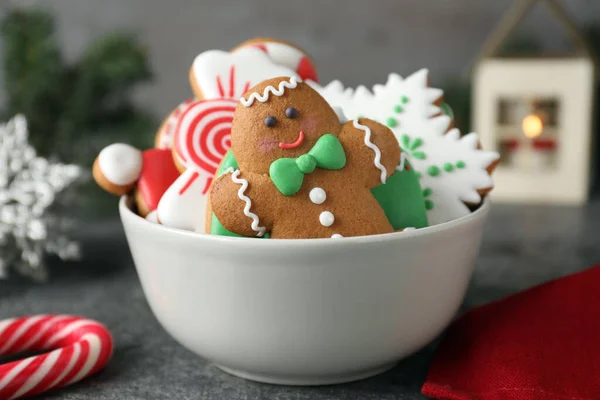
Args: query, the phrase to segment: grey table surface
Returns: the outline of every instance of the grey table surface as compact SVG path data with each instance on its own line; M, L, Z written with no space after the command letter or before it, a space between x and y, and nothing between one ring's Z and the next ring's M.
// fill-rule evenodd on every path
M250 382L228 375L181 347L161 328L149 309L135 272L120 224L115 220L93 225L93 229L80 232L86 256L83 262L51 265L49 282L36 284L17 278L0 281L0 318L41 313L69 313L83 315L104 322L113 333L116 345L113 359L107 368L92 378L68 388L44 395L44 399L276 399L382 399L425 399L419 392L435 349L435 343L403 361L394 369L377 377L349 384L321 387L283 387ZM463 310L492 301L543 282L587 268L600 261L600 200L594 200L585 207L494 205L486 229L475 273L463 306Z

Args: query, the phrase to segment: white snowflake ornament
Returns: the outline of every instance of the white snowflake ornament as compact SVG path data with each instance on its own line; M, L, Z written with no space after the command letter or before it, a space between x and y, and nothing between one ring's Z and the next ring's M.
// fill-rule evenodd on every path
M459 129L451 128L452 119L443 113L441 108L436 105L442 99L443 90L429 87L427 70L423 69L405 78L397 74L390 74L386 85L375 85L371 91L362 85L354 89L344 87L338 80L322 87L313 82L309 82L332 106L341 108L346 116L351 119L362 117L370 118L386 125L393 131L413 168L419 173L428 212L429 225L433 225L453 220L470 213L467 204L477 204L481 201L480 190L491 189L493 182L487 170L499 157L498 153L479 150L479 142L477 134L471 133L461 137Z
M49 207L55 203L56 196L81 176L82 170L77 166L51 162L36 155L35 151L28 143L27 123L23 115L18 115L5 124L0 124L0 277L5 277L9 267L14 267L19 271L35 277L43 275L44 254L55 254L64 259L76 258L79 253L79 247L64 235L65 220L56 217L49 213Z

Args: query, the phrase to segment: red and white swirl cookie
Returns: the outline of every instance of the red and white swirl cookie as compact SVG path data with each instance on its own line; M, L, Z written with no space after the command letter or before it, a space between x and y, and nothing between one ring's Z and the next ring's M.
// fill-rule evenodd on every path
M264 52L276 63L291 69L295 71L302 80L311 80L318 83L318 76L316 67L308 54L302 49L293 43L278 39L262 37L258 37L246 41L235 47L232 51L234 53L240 49L247 47L252 47L260 49Z
M161 149L169 149L172 147L173 133L175 129L181 111L195 100L191 98L186 100L177 106L165 119L162 123L155 137L155 143L154 147Z
M232 53L218 50L205 51L196 57L190 70L190 83L195 95L199 99L219 99L226 98L238 100L249 88L264 80L280 76L297 76L296 71L276 63L263 50L250 46L245 46Z
M190 103L179 115L173 137L173 156L175 163L182 173L163 195L157 209L157 217L161 224L172 227L189 230L203 230L205 221L205 210L207 202L207 193L220 162L230 147L230 134L234 111L238 101L230 99L214 99L212 100L200 100Z

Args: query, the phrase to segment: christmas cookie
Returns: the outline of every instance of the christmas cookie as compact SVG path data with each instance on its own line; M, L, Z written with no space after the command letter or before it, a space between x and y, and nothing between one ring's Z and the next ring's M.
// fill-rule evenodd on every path
M160 223L172 227L189 230L204 230L205 222L205 209L207 205L207 193L213 178L222 159L230 147L230 136L232 121L237 101L229 99L215 99L211 100L195 100L182 109L177 119L173 133L172 157L177 167L182 173L166 192L163 196L157 210L157 216Z
M298 76L294 70L275 63L264 51L255 47L245 46L232 53L216 50L206 51L197 56L190 70L190 82L197 99L219 99L226 98L238 100L249 88L264 80L278 76Z
M179 176L179 172L175 166L170 149L152 149L141 151L127 144L117 143L108 146L100 152L93 165L93 177L100 187L113 195L123 195L133 191L138 211L141 216L145 216L150 212L156 209L163 194Z
M340 82L333 82L326 86L311 85L333 105L340 107L349 118L364 116L385 124L393 131L407 156L407 160L419 176L429 221L432 225L449 221L470 214L470 206L478 205L484 196L493 186L491 174L499 159L499 154L481 150L477 136L474 132L461 137L459 130L452 127L452 111L442 100L443 90L428 87L428 70L421 70L404 79L396 74L391 74L385 85L375 85L372 91L362 86L356 89L344 88ZM393 190L391 183L380 189L383 193Z
M184 109L195 100L193 99L188 99L183 102L174 109L161 124L157 133L155 139L154 147L161 149L168 149L172 148L173 135L179 116Z
M281 40L270 38L263 38L259 37L247 41L235 47L232 51L233 54L240 49L248 47L258 48L264 52L276 63L295 71L302 80L310 80L318 82L318 77L316 68L310 57L304 50L292 43Z
M211 188L210 201L216 217L227 230L240 235L261 237L268 233L273 238L333 238L388 233L394 230L378 202L371 193L371 189L387 181L395 172L400 162L400 148L392 132L384 126L369 119L361 118L341 124L338 115L317 92L297 78L279 77L262 82L247 92L237 106L231 132L232 149L239 168L230 170L215 180Z

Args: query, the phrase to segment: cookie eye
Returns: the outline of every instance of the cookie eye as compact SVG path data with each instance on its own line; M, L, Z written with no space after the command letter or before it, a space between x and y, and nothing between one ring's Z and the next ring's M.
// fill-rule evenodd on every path
M273 127L276 123L276 118L272 116L267 116L264 121L265 126L269 127Z
M289 107L285 110L285 114L288 118L292 119L297 117L297 110L293 107Z

